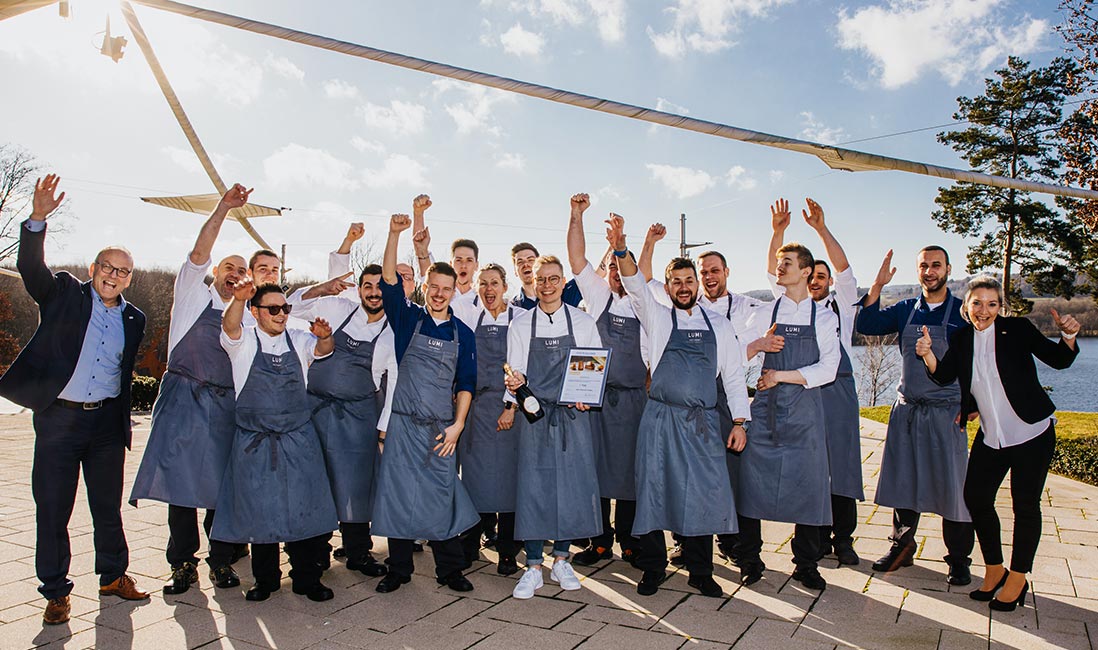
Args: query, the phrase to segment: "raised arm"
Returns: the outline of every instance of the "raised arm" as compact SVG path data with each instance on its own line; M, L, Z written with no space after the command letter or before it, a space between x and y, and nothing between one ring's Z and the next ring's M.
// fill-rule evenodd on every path
M770 276L776 275L777 265L777 252L784 242L784 233L790 224L791 216L787 200L780 198L771 206L772 224L772 236L770 240L767 258L767 271Z
M224 310L222 320L222 329L231 340L236 341L240 339L242 334L242 322L246 303L256 294L256 288L251 278L246 278L234 286L232 299Z
M400 234L411 227L413 221L407 214L394 214L391 218L389 231L383 257L383 278L385 282L391 285L399 284L398 276L396 268L397 264L397 256Z
M420 194L413 199L413 218L412 223L413 241L420 277L426 277L427 271L430 265L430 255L429 251L430 235L425 223L425 213L433 204L429 196L425 194Z
M340 295L344 290L355 287L354 283L347 281L353 272L348 271L341 275L324 282L313 285L305 290L300 294L300 300L311 300L322 297Z
M661 223L655 223L650 226L646 235L637 264L640 272L646 281L651 281L653 274L652 263L656 244L666 236L666 227Z
M837 240L826 226L822 207L811 198L806 198L808 210L802 210L802 215L807 224L817 232L824 244L827 255L833 268L834 274L842 273L850 266L846 254Z
M197 266L204 266L209 262L212 249L225 219L231 209L245 206L253 189L245 189L243 185L237 183L226 191L215 208L201 228L193 248L189 255L190 262Z
M44 246L46 220L61 204L65 196L64 192L54 196L60 180L56 174L49 174L43 179L37 179L34 192L32 212L26 224L20 228L20 240L17 258L17 269L21 275L28 294L40 305L50 300L57 290L58 281L45 263Z
M584 270L588 264L586 256L586 243L583 228L583 214L590 205L589 195L585 193L577 193L572 196L570 202L570 215L566 238L569 261L573 275L577 275Z
M353 244L359 240L364 236L364 224L361 222L354 222L350 224L347 232L336 253L342 255L349 255ZM333 276L339 273L329 273Z
M863 307L868 307L877 303L884 286L885 286L891 281L895 274L897 269L892 266L893 251L891 248L886 255L875 279L863 301Z
M329 323L325 319L317 317L311 324L310 331L317 339L314 351L314 356L319 359L328 355L334 351L334 340L332 336L332 329Z

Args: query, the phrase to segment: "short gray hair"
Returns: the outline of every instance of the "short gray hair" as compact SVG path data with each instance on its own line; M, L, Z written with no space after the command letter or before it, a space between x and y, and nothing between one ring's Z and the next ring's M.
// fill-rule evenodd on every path
M967 322L971 322L968 312L968 305L973 294L976 290L983 289L988 289L993 290L997 293L1000 304L1000 313L1006 316L1009 311L1009 306L1005 299L1002 284L997 278L987 274L982 274L972 279L967 285L961 309L962 318Z

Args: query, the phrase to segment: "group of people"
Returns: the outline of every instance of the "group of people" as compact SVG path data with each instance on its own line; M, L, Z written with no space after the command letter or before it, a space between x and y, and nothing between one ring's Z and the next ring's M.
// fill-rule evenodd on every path
M686 569L690 586L707 596L723 595L713 576L713 548L737 566L744 586L764 578L761 521L793 523L793 578L811 590L827 587L817 562L832 552L841 565L856 565L857 501L864 500L858 405L851 360L853 334L898 334L904 369L886 440L875 501L894 510L890 551L872 566L883 573L913 564L920 513L942 516L950 584L968 585L975 533L987 564L983 584L970 595L1000 610L1023 604L1041 527L1040 497L1055 441L1053 406L1037 380L1033 357L1065 369L1077 354L1078 321L1054 313L1061 340L1049 341L1026 319L1002 316L1003 295L995 279L978 277L960 301L948 290L949 259L945 249L929 245L917 254L920 297L881 307L880 292L895 274L889 251L868 293L859 299L854 273L819 204L809 198L801 216L819 236L828 261L784 237L792 216L786 200L773 204L768 269L773 302L728 292L729 260L717 251L669 261L661 277L652 277L653 250L667 229L654 223L637 253L630 249L622 216L606 219L606 253L590 262L583 223L589 196L572 195L566 236L567 262L520 242L510 252L521 290L508 302L508 273L499 263L481 264L474 240L453 241L450 262L434 261L426 215L432 200L420 194L408 214L392 215L381 264L367 264L350 283L350 250L365 230L355 223L329 260L330 280L289 293L278 283L280 260L271 250L211 262L212 247L229 212L246 204L250 190L235 184L208 217L175 281L166 372L152 413L152 428L130 498L168 503L167 595L182 594L199 581L199 509L208 541L209 580L220 589L241 585L233 563L250 554L254 581L245 598L262 601L281 587L280 550L286 548L293 592L321 602L335 596L320 580L331 565L333 532L340 529L346 568L377 578L376 591L391 592L412 580L416 550L431 546L437 582L460 593L475 588L465 574L485 546L495 547L499 575L518 574L513 597L529 599L543 586L546 548L552 557L549 578L568 591L583 586L573 567L620 557L642 571L637 594L656 594L671 562ZM115 246L98 253L86 283L48 269L42 252L47 218L61 202L56 175L38 181L31 216L20 228L19 270L42 315L38 331L0 382L0 394L33 410L36 436L32 486L37 509L36 567L50 625L69 619L69 522L81 467L88 489L101 594L147 599L127 573L128 555L121 519L123 459L130 442L130 383L145 316L121 296L135 272L131 254ZM571 349L610 348L602 403L559 403ZM1004 567L994 495L1009 470L1016 513L1011 569ZM417 270L397 262L401 236L410 229ZM965 424L979 413L980 431L969 455ZM745 380L752 365L761 365L752 400ZM375 536L388 538L385 561L373 555Z

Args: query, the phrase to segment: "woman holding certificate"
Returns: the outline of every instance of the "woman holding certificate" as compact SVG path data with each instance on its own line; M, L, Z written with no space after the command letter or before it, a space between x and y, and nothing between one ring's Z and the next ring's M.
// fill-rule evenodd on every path
M578 347L601 348L601 342L596 323L592 317L577 308L563 304L561 299L564 282L563 265L557 257L543 255L534 264L538 302L535 308L515 316L508 331L507 361L513 372L506 378L507 400L513 400L513 393L525 384L539 401L546 415L531 423L525 418L515 418L514 426L519 448L516 508L515 537L524 541L527 568L513 592L514 598L529 599L543 584L542 570L544 541L554 540L551 578L566 590L577 590L581 586L568 560L570 540L598 535L602 528L592 424L586 405L557 405L571 350Z

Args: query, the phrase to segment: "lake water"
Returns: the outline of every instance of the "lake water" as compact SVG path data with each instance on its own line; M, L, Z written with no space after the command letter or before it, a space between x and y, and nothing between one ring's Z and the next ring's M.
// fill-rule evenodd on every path
M1079 339L1080 353L1071 367L1065 370L1055 370L1038 361L1036 363L1041 383L1052 388L1050 395L1058 410L1073 411L1098 412L1098 338ZM880 403L889 405L895 398L895 386L881 398ZM860 364L859 348L855 348L855 376L858 376L857 368Z

